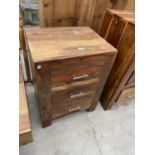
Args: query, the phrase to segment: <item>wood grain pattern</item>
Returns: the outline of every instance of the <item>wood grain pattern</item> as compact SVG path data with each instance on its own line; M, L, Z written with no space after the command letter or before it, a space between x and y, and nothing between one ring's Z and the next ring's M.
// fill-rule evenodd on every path
M135 87L131 87L133 88L130 88L122 90L122 93L121 91L119 98L118 96L117 102L118 104L122 104L123 102L123 104L127 101L133 99L135 96Z
M20 63L19 68L19 141L20 145L26 144L27 143L32 142L32 131L29 117L29 113L28 108L26 95L24 82L23 78L22 67Z
M128 12L123 10L106 9L104 17L101 28L100 27L100 32L99 34L106 39L109 43L115 47L117 47L117 45L121 38L128 22L130 22L134 23L135 19L134 16L135 16L133 11Z
M70 102L69 101L65 102L62 102L64 103L59 105L53 104L52 108L53 108L52 114L53 112L52 119L55 119L66 115L75 112L82 110L87 110L91 105L92 100L90 96L86 96L83 98L77 99Z
M108 33L106 37L106 40L115 47L116 47L120 39L125 28L126 24L123 20L118 17L119 16L114 15L110 28Z
M111 9L107 8L106 11L107 12L112 15L115 14L119 15L117 16L121 16L125 17L127 15L132 16L136 15L135 14L134 8L133 10L129 10L117 9Z
M126 85L127 81L131 75L134 69L135 63L135 59L134 56L130 65L129 63L129 67L128 69L124 75L122 79L118 85L113 95L112 97L111 95L111 98L107 104L106 108L104 105L105 110L106 109L110 109L114 104L117 100L119 96L121 91L125 89L132 88L130 87L135 87L135 84L134 83L129 85ZM102 100L103 102L103 98L101 98Z
M109 26L110 27L113 17L113 15L107 11L106 12L104 15L104 16L100 30L100 34L104 39L108 31Z
M95 9L93 19L91 25L92 28L97 32L99 32L100 28L102 24L104 13L105 9L108 8L115 9L126 10L130 11L128 10L135 10L134 5L135 1L133 0L124 0L126 1L122 0L99 0L95 3L97 4Z
M93 19L93 15L95 10L96 2L98 1L94 0L78 0L76 1L75 12L75 17L77 20L77 21L76 25L79 26L87 26L91 25Z
M103 18L103 14L106 8L120 9L125 10L134 10L134 0L39 0L39 12L40 25L43 26L47 27L52 26L89 26L95 30L97 32L99 32L102 22Z
M51 80L52 84L53 87L65 84L69 84L73 82L81 81L91 79L99 76L101 72L102 68L103 67L98 65L96 66L91 66L93 67L88 66L84 67L73 68L62 71L53 72L51 76Z
M128 11L133 10L135 9L135 1L133 0L111 0L112 4L112 8L115 9L130 10Z
M76 0L45 0L41 0L39 1L40 19L40 25L43 26L48 26L46 27L53 26L73 26L75 21L74 16L74 12L75 4Z
M30 51L29 56L31 60L31 64L34 76L34 81L36 89L36 94L38 99L41 118L42 126L45 127L50 125L52 120L53 119L81 110L87 110L91 111L95 109L105 83L109 74L117 53L117 50L108 43L88 27L69 27L67 28L36 28L26 29L26 36Z
M74 111L74 107L76 112L76 110L84 110L89 108L92 102L92 100L94 97L96 88L99 81L100 80L96 78L96 79L87 80L83 81L76 82L69 84L64 85L52 88L51 102L53 103L53 111L55 114L60 113L59 110L60 108L60 110L65 109L63 110L68 109L68 113L67 111L66 114L71 112ZM54 115L52 115L52 118L56 118L56 116ZM77 106L78 108L78 109L76 108ZM62 100L63 97L63 102ZM60 97L61 95L61 99Z
M31 51L32 57L35 63L36 62L40 62L52 60L58 60L72 58L77 57L88 56L92 55L105 53L110 52L108 53L115 51L115 50L110 44L106 44L106 41L104 40L96 34L93 30L88 27L64 27L62 28L42 28L44 29L38 28L28 28L25 30L27 35L27 39L29 40L29 47Z
M104 89L101 98L102 104L105 109L109 109L114 103L118 97L119 94L121 90L127 86L125 86L127 82L127 80L128 82L134 70L134 64L135 46L135 30L134 25L132 22L128 21L128 23L126 23L127 21L123 19L123 15L122 14L122 19L126 24L126 25L123 32L122 33L118 43L117 44L118 54L116 60L114 64L111 72ZM112 38L112 35L111 36Z
M97 32L99 32L100 27L102 23L103 18L103 14L106 8L111 8L111 1L109 0L97 0L94 13L92 22L90 26Z
M112 58L107 61L106 62L102 69L102 73L100 79L101 79L99 84L98 85L96 90L98 92L96 93L91 106L88 110L88 111L92 111L95 110L96 107L98 102L98 98L100 98L106 82L110 73L111 70L116 58L116 55L114 55L110 57Z
M44 3L44 1L42 0L38 0L38 10L39 24L40 27L48 26L47 23L47 19L46 18L48 17L44 17L48 15L45 14Z

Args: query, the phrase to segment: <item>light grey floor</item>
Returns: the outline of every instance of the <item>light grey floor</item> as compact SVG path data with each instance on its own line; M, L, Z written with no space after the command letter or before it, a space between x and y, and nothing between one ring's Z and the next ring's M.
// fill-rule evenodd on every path
M33 132L33 142L20 147L19 151L21 155L134 155L134 146L135 148L134 139L135 135L134 134L134 121L135 117L134 116L135 112L134 107L134 101L124 106L115 107L111 110L107 111L104 111L99 103L95 111L91 112L78 112L74 114L55 120L51 126L43 129L41 126L36 99L34 95L34 89L32 85L26 87L28 95L30 112L32 128Z

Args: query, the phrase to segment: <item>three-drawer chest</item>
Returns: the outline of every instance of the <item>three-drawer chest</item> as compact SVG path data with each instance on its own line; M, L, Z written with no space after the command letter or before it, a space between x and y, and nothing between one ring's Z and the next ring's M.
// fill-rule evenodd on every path
M80 110L84 110L93 111L97 105L105 83L107 79L113 64L117 53L117 50L97 34L89 27L60 27L58 28L26 28L25 33L27 45L30 64L35 86L36 96L37 96L42 125L44 127L51 125L52 120Z

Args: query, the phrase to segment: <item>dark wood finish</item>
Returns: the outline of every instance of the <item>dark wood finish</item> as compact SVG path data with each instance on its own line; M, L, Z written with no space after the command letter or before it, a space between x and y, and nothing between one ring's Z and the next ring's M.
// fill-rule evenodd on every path
M51 78L52 86L56 86L64 84L68 84L72 82L74 82L86 80L94 78L99 76L101 71L102 71L102 66L98 66L100 65L96 66L92 66L90 69L90 66L82 67L80 68L79 66L75 71L75 68L72 68L62 71L53 72L51 76Z
M36 88L36 94L38 99L40 112L41 116L42 126L45 127L51 124L51 120L80 110L86 110L90 111L94 110L100 97L101 93L114 61L116 56L117 50L114 48L102 38L92 30L88 27L64 27L62 28L30 28L26 29L26 36L29 48L30 48L29 56L32 68L35 86Z
M116 102L117 102L118 97L123 89L128 88L132 86L134 87L134 71L135 43L135 27L133 17L133 13L129 14L131 12L123 14L123 12L117 13L119 11L111 10L106 11L109 13L109 12L113 15L111 23L108 28L106 33L108 34L104 35L105 39L109 38L105 36L113 36L110 30L111 29L116 30L112 33L115 35L119 36L115 41L115 37L111 39L107 40L110 42L118 49L118 53L117 57L110 74L105 86L104 90L103 90L101 98L101 102L104 108L105 109L109 109ZM113 23L115 23L115 17L120 18L123 23L124 21L124 27L122 31L119 31L115 32L118 29L110 27L114 27ZM128 18L125 17L129 16L128 17Z
M22 145L33 141L32 138L32 132L30 120L29 115L28 107L27 103L27 99L26 95L24 82L23 78L22 67L20 62L19 69L19 141L20 145Z
M52 100L56 100L52 103L55 103L61 101L61 98L59 98L59 95L63 97L64 100L68 100L72 99L72 95L73 93L73 98L75 98L82 97L86 95L86 96L91 93L92 94L96 88L97 84L98 84L99 80L98 78L93 78L93 79L76 82L72 82L71 84L66 84L59 86L53 87L51 88L51 92ZM79 93L80 91L80 95ZM79 95L76 95L77 94Z
M126 84L133 71L134 65L134 60L135 62L134 57L130 65L129 66L128 70L127 70L122 79L116 88L112 96L111 95L111 99L107 102L104 103L107 103L107 108L106 108L103 106L105 109L110 109L113 105L114 104L118 102L116 102L120 94L120 93L123 89L127 89L133 87L135 87L135 83L134 83L130 85L128 85ZM103 99L101 95L102 106L103 104ZM133 95L134 97L134 94Z
M66 111L66 112L66 114L77 110L85 110L89 108L94 97L96 88L100 79L96 78L94 79L88 80L76 82L73 82L73 83L60 86L52 88L52 92L51 99L53 107L53 113L52 118L56 118L58 116L59 118L60 111ZM62 99L63 97L63 101L62 103ZM61 95L61 99L60 97ZM65 110L69 110L67 111Z
M105 38L105 36L107 33L109 26L109 24L110 26L112 21L113 15L107 11L106 12L104 16L103 20L100 31L100 35Z
M109 31L106 37L106 40L115 47L116 47L120 39L125 28L126 24L123 20L124 19L117 17L119 16L114 15L111 25L109 29Z

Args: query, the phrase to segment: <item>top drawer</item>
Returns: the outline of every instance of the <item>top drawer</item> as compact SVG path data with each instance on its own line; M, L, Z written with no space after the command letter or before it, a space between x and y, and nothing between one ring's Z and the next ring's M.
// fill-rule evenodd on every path
M103 67L101 66L89 66L85 67L73 68L62 71L55 72L51 73L51 77L52 87L59 86L59 85L68 84L74 82L83 80L87 80L95 77L99 77L101 73L101 71Z

